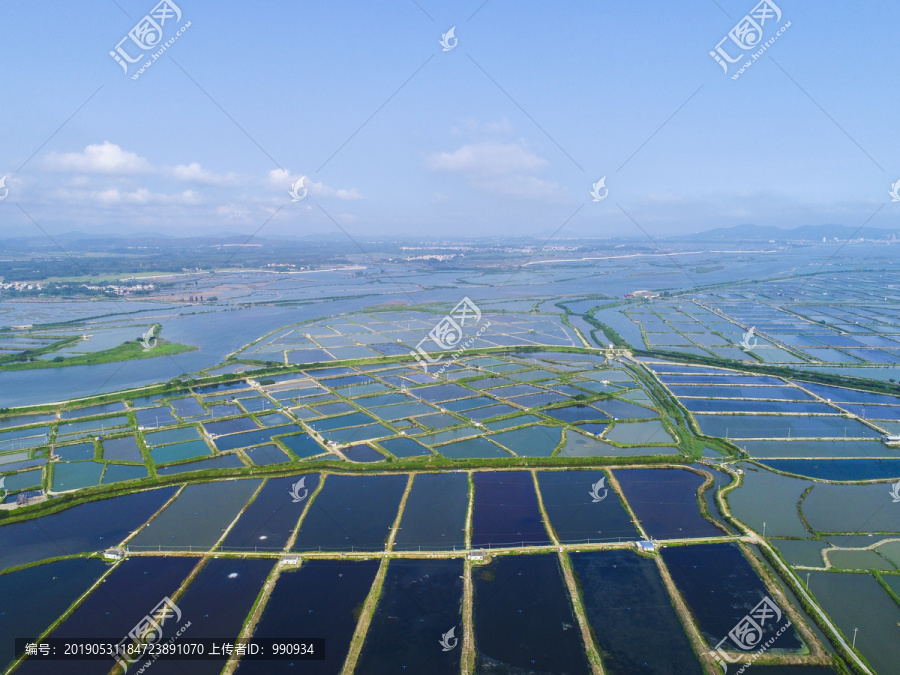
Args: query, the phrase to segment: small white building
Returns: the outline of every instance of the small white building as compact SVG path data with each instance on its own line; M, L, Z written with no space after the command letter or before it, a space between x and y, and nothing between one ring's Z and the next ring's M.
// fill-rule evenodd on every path
M469 553L467 557L471 561L475 561L480 562L484 560L484 554L481 552L473 552L475 551Z
M111 548L103 551L103 558L107 560L115 560L113 561L121 560L125 558L125 553L123 549L119 548Z
M655 551L655 543L652 541L643 540L636 542L636 547L639 552L651 553Z
M299 565L301 561L301 557L298 555L287 555L282 557L281 564L287 566L295 566Z

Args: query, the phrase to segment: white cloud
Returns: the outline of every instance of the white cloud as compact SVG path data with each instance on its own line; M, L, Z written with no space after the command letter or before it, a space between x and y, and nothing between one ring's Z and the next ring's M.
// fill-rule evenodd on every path
M132 190L122 190L116 187L111 187L106 189L96 190L72 190L66 189L58 190L54 195L54 199L71 203L89 203L104 206L168 204L187 205L196 205L201 203L202 199L196 192L189 190L171 194L152 192L146 188L139 188Z
M90 144L81 153L60 153L50 152L45 159L45 165L49 170L113 174L132 174L150 172L152 168L149 162L144 158L134 153L124 150L116 144L105 141L101 144Z
M203 168L198 162L193 162L187 165L178 165L171 169L171 174L178 180L218 186L234 186L238 185L242 182L239 176L232 172L225 174L216 174Z
M452 152L436 153L429 158L428 165L432 170L488 175L505 174L533 171L546 164L546 160L533 153L522 143L501 143L490 141L464 145Z
M487 141L478 143L464 144L455 151L436 153L428 158L427 165L433 171L456 173L462 175L474 189L488 193L521 199L557 199L564 195L559 185L533 175L548 162L530 150L524 142L506 143Z

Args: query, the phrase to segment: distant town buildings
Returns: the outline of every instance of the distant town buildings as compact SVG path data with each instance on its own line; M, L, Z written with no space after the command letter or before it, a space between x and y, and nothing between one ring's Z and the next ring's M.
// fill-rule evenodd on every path
M627 293L623 296L626 298L654 299L660 297L661 294L647 290L639 290L631 293Z

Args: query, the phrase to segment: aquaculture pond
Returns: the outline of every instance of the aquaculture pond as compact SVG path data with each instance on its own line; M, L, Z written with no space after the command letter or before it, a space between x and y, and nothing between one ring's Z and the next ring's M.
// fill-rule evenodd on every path
M634 512L648 536L658 539L720 536L725 533L701 515L697 501L698 490L704 481L704 477L690 471L679 469L650 469L638 468L615 470L614 475L621 487L626 500Z
M319 474L304 474L286 477L269 478L254 499L246 508L228 533L220 548L224 550L255 550L266 551L283 549L297 524L304 508L319 483Z
M569 554L587 617L602 653L604 670L612 675L630 675L634 673L669 675L703 674L703 670L695 656L654 561L629 550L611 550Z
M87 442L69 446L59 447L54 449L54 455L59 457L62 461L85 460L90 460L94 458L95 451L93 442ZM28 453L23 453L26 457Z
M102 441L103 451L103 457L105 460L118 461L143 462L144 461L139 447L133 435L115 439L105 439Z
M130 541L129 547L137 551L156 550L202 550L211 548L221 537L226 528L230 525L261 483L261 478L203 483L187 485L173 502Z
M236 468L242 468L244 465L236 454L227 454L185 463L160 467L156 468L159 475L171 475L213 469Z
M359 444L345 449L342 452L347 459L352 462L363 463L371 463L383 461L387 458L373 448L363 444Z
M550 427L542 425L535 425L529 427L500 432L491 435L490 439L506 448L519 456L538 457L550 457L560 442L562 430L560 427Z
M481 674L508 673L550 673L580 675L592 672L586 656L586 650L562 575L558 558L554 553L541 555L497 556L486 566L476 566L473 570L474 602L473 615L476 655L476 672Z
M838 416L811 416L737 415L698 415L694 418L705 435L739 439L792 438L878 438L879 433L859 421Z
M208 445L201 439L152 448L150 452L153 461L157 464L164 464L211 455L211 451Z
M477 437L449 443L436 447L435 451L451 459L476 458L507 458L512 456L510 453L483 437Z
M454 647L461 641L462 629L463 561L459 559L429 559L423 560L395 559L389 563L380 597L369 628L356 668L357 673L378 673L399 672L447 674L459 673L462 649L444 649L444 645ZM447 636L443 645L440 639ZM446 636L452 630L454 635Z
M106 485L119 482L124 482L148 477L148 471L146 467L142 465L127 465L107 464L100 483Z
M524 471L486 471L473 473L474 495L471 540L472 547L542 545L551 543L543 524L531 472Z
M284 569L279 577L255 630L255 636L290 641L317 637L326 639L325 659L299 662L281 661L276 666L270 661L243 661L238 672L242 675L267 675L273 672L298 672L319 675L338 675L341 671L362 608L380 565L380 560L344 561L322 559L304 561L299 570Z
M809 591L840 629L844 636L852 637L858 627L856 646L877 673L894 673L900 660L900 642L897 638L897 626L900 621L900 608L870 574L812 572L809 583Z
M394 544L395 550L437 549L441 550L465 548L465 526L469 496L468 473L442 473L438 474L418 473L414 477Z
M303 434L293 435L281 437L279 440L283 444L295 455L300 459L304 459L310 457L322 454L327 451L317 443L312 437L305 433Z
M398 458L403 458L428 455L432 454L430 450L416 441L410 438L395 438L382 441L379 441L379 445Z
M323 549L339 551L362 550L382 550L385 546L389 531L397 516L399 504L409 478L407 474L356 476L329 475L324 480L324 485L310 507L303 521L293 550L298 551Z
M53 557L101 550L118 544L150 518L176 491L176 487L166 487L108 499L99 500L71 507L57 513L0 527L0 570L10 567Z
M812 537L799 516L797 506L805 490L814 484L810 481L783 476L748 463L740 463L735 466L743 471L742 484L724 496L734 517L762 534L764 525L767 536L784 537ZM760 499L760 495L766 495L765 499Z
M50 634L51 638L91 638L99 640L122 639L166 597L172 596L197 563L197 559L182 557L138 557L125 560L105 580L102 586L94 592L63 622ZM107 656L94 660L72 660L64 662L66 675L92 675L109 672L114 664L113 658ZM27 659L16 673L44 675L48 672L47 664ZM167 628L173 633L178 626L167 624ZM189 618L184 617L180 626Z
M14 654L14 642L16 638L36 638L70 607L72 603L92 586L108 568L103 560L76 558L39 565L0 576L0 672L4 670L19 654Z
M283 463L290 461L290 458L279 448L273 444L251 448L244 451L254 465L269 465Z
M80 489L87 487L98 485L103 471L103 464L91 461L85 462L60 462L53 465L53 492L62 492Z
M882 457L890 455L892 451L879 441L845 440L801 440L757 441L739 441L735 443L754 457L765 458L797 458L812 457L816 458L871 457Z
M831 546L827 541L811 539L771 539L770 542L775 546L790 565L799 565L809 567L826 567L822 555L822 551Z
M801 510L810 527L819 532L900 532L900 503L896 503L892 498L894 486L890 483L880 483L860 485L847 485L824 483L817 483L801 504Z
M639 538L639 534L615 491L607 486L606 475L600 470L542 471L537 473L538 481L544 507L551 525L555 531L560 542L569 543L588 541L611 541L632 540Z
M662 548L661 554L674 582L697 621L699 629L710 647L715 647L760 601L769 596L769 591L736 544L703 544ZM793 625L781 634L772 646L772 651L797 650L803 647L795 629ZM774 617L762 625L764 641L774 635L789 620L782 607L778 610L783 614L777 622Z
M895 479L900 478L900 458L896 459L850 459L828 460L765 460L762 464L778 471L814 478L836 481L854 481L888 479Z
M247 559L225 558L215 558L208 561L191 583L177 604L183 615L183 621L190 621L189 635L193 638L213 638L232 640L238 637L244 622L275 562L271 559L251 558ZM193 675L218 675L227 661L226 657L218 660L211 659L190 661L161 659L153 665L153 672L180 674L189 672Z

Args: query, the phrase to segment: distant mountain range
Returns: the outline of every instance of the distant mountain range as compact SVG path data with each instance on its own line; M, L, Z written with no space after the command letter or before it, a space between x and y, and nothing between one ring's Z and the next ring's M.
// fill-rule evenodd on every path
M821 242L823 237L830 241L836 238L840 241L845 241L851 238L889 240L893 237L900 238L900 230L892 230L870 227L859 228L855 226L833 224L800 226L791 230L772 226L761 226L748 224L725 228L717 228L687 235L675 236L670 239L685 241L797 241Z

